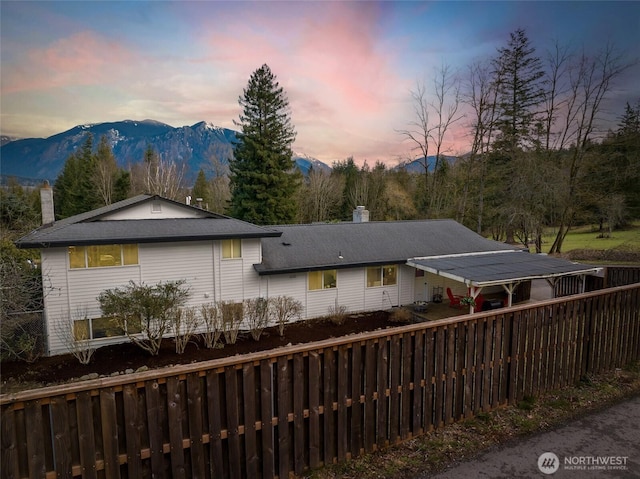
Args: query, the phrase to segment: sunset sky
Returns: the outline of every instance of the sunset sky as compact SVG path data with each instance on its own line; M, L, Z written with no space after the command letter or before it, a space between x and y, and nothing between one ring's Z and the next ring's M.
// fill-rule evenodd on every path
M174 126L190 125L202 120L231 129L241 110L237 102L252 72L267 62L287 93L297 134L294 150L329 163L353 156L357 163L381 161L391 165L417 155L399 132L415 119L411 97L418 81L431 82L436 68L447 63L464 78L471 62L495 56L498 47L506 46L510 32L523 27L542 58L556 40L593 54L610 41L631 60L640 56L640 2L339 2L227 2L211 1L181 2L113 1L107 2L1 1L1 134L19 137L47 137L81 124L110 121L153 119ZM614 119L622 113L625 102L636 103L640 97L640 65L633 66L617 82L605 113ZM446 141L446 150L453 154L469 151L468 120L462 119Z

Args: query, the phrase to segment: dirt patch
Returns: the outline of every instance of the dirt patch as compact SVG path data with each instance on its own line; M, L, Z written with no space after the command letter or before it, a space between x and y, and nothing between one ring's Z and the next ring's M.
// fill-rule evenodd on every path
M97 349L89 365L83 365L71 354L40 358L35 363L17 362L3 362L1 366L2 386L2 393L14 392L25 389L30 389L52 384L68 382L88 375L107 376L119 373L132 372L142 368L156 369L171 365L188 364L242 354L273 349L290 344L299 344L328 339L368 331L372 331L398 325L389 320L389 315L385 310L348 316L342 324L336 324L328 320L316 320L302 321L287 325L284 336L280 336L276 327L266 329L259 341L255 341L248 333L240 335L236 344L228 345L218 349L207 349L199 339L191 342L183 354L176 354L174 342L169 338L163 341L160 353L156 356L151 356L140 348L130 343L107 346Z

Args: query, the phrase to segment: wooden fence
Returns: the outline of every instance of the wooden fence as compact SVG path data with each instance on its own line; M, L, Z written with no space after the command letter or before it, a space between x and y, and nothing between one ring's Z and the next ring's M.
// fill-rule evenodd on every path
M632 284L640 283L640 267L636 266L605 266L603 276L595 276L591 275L581 276L565 276L558 279L554 287L554 296L559 297L599 290L605 288L610 288Z
M582 375L609 370L640 358L640 284L539 303L350 336L343 338L219 360L0 396L2 477L162 478L289 477L319 466L355 457L522 398L576 382Z

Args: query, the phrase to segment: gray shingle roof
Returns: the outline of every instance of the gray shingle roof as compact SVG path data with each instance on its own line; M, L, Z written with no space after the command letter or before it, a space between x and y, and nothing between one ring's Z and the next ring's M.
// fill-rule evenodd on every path
M280 232L270 228L262 227L214 213L198 210L203 217L197 218L109 220L100 220L107 214L126 209L158 198L189 209L195 208L155 196L140 195L90 212L73 216L39 228L30 233L16 242L17 246L23 248L35 248L76 245L125 243L141 243L240 238L259 238L273 236L280 236Z
M276 226L271 228L282 231L282 236L278 238L266 238L262 240L263 262L254 268L261 274L272 274L286 272L352 267L358 265L401 264L411 257L440 255L483 251L514 250L512 246L486 239L452 220L346 223Z

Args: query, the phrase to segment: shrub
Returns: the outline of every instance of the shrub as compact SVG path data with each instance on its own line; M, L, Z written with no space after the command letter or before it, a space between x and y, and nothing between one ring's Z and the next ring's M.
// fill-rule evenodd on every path
M89 326L89 320L86 308L78 307L73 315L69 316L68 320L55 324L54 328L57 336L71 354L83 365L89 364L94 353L95 349L92 344Z
M187 345L193 337L198 325L198 320L195 308L187 308L185 309L178 309L175 313L173 326L175 334L174 336L174 340L176 348L176 353L183 354Z
M336 304L335 306L329 306L329 313L328 317L329 321L336 325L342 325L346 319L347 315L347 307L343 305L340 306Z
M219 344L222 346L220 339L222 335L223 329L222 315L218 304L214 303L210 303L201 305L201 315L203 319L205 330L202 335L205 346L210 349L216 348Z
M270 302L264 298L255 298L244 301L244 311L246 318L248 327L251 335L254 340L258 341L269 322L270 316Z
M32 313L14 314L7 316L0 321L0 359L6 360L11 358L29 363L35 362L44 352L44 334L43 315L37 311Z
M226 344L234 344L236 343L243 317L243 303L236 303L229 301L220 301L219 306L222 318L222 329Z
M283 337L285 327L292 319L300 317L303 309L302 303L289 296L279 296L271 299L273 311L278 327L279 335Z
M117 326L123 329L128 338L135 344L154 356L158 355L163 337L173 326L175 316L180 308L185 303L189 296L188 289L183 288L184 280L176 281L161 282L152 286L137 284L132 281L125 287L112 289L102 292L98 298L103 314L113 319Z

